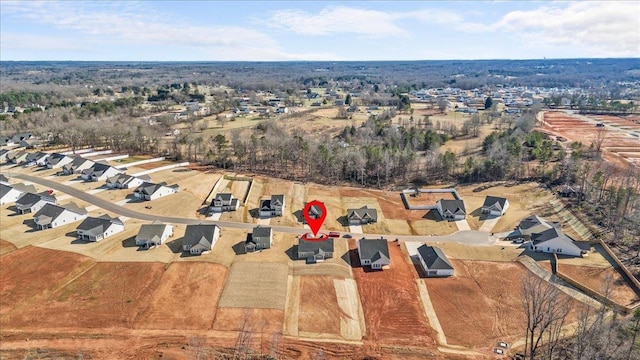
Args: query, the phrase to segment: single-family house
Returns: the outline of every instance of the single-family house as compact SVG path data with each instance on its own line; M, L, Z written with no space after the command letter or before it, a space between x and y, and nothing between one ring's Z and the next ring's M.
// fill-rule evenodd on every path
M556 222L551 222L544 219L536 215L535 215L522 219L518 226L514 232L520 235L520 237L526 238L530 238L532 234L537 233L541 233L549 229L554 228L559 228L560 224Z
M204 252L209 251L214 247L220 235L220 227L212 224L197 224L195 225L187 225L182 242L184 252L188 252L193 255L198 255Z
M464 202L461 200L439 199L436 204L437 209L442 218L446 220L463 220L466 216L466 212Z
M157 199L161 197L169 195L174 194L178 191L178 186L177 184L169 186L164 182L158 183L145 182L134 190L134 196L139 199L148 201Z
M62 173L65 175L71 175L75 174L80 173L85 170L90 168L96 163L91 160L84 158L80 156L76 156L72 161L67 163L62 166Z
M377 209L369 208L366 205L358 209L348 209L346 215L349 225L362 225L377 222Z
M500 216L504 215L509 206L508 199L502 197L488 196L487 195L481 209L482 213L486 213L492 216Z
M17 150L19 151L11 152L7 157L7 161L5 162L16 164L20 164L25 162L27 157L29 153L23 150Z
M113 167L107 164L98 162L93 164L94 165L89 168L81 171L81 178L86 181L103 181L117 174L125 172L123 170Z
M38 210L34 216L34 220L39 230L43 230L49 228L55 228L62 225L85 219L87 216L87 210L78 206L74 203L70 203L62 206L50 203L46 203L40 210Z
M46 192L42 193L38 193L26 192L16 200L15 203L16 208L20 214L30 213L34 213L40 210L44 205L48 203L57 204L57 200L54 195L50 194Z
M209 212L215 212L236 211L239 206L239 200L234 198L232 193L218 193L213 199L209 208Z
M13 153L17 151L13 150L5 149L0 149L0 163L3 164L7 162L8 161L8 157Z
M14 145L12 138L7 136L0 136L0 146L9 146Z
M18 133L12 137L12 142L16 144L22 141L31 139L34 137L32 133Z
M0 174L0 184L9 185L9 181L7 177L3 174Z
M3 205L15 202L25 193L36 193L36 188L32 185L16 184L12 185L2 182L4 183L0 183L0 205Z
M538 252L553 253L574 256L582 256L587 254L590 248L589 242L578 242L572 239L558 228L553 227L538 233L533 233L531 236L531 241L529 244L530 250Z
M268 249L272 246L273 242L273 232L271 227L266 227L258 226L254 227L253 231L247 238L245 245L245 252L252 252L258 250Z
M156 221L150 224L145 224L141 225L140 229L135 239L136 246L142 246L146 248L163 244L167 239L173 235L173 226L171 225L162 223L158 221Z
M67 164L71 163L74 159L74 157L58 153L52 153L46 160L46 167L50 169L56 168L60 168Z
M440 248L425 245L421 245L417 250L417 255L427 277L441 277L454 275L454 269L449 260Z
M23 140L18 143L18 146L27 149L32 149L40 147L42 147L45 145L45 141L41 139L38 139L33 138L29 139Z
M133 176L122 173L114 176L107 179L105 183L107 188L114 189L123 189L136 188L143 184L143 183L148 182L152 179L147 175Z
M29 153L26 158L25 161L25 166L42 166L45 164L46 160L50 155L50 154L43 152L36 152L34 153Z
M314 220L318 219L322 217L322 210L319 206L315 205L313 205L309 207L308 214L309 218ZM303 222L306 223L306 217L303 216Z
M285 195L271 195L271 199L264 199L260 201L259 212L260 217L282 216L285 206Z
M96 242L123 231L124 229L124 223L117 217L112 218L106 214L99 217L88 217L83 220L76 229L77 233L79 239L89 241Z
M378 239L369 239L363 238L357 241L357 248L361 266L369 266L373 269L380 269L390 264L390 257L388 243L386 239L382 237Z
M306 259L307 263L311 263L320 262L333 257L334 247L334 239L332 238L322 241L310 241L300 238L298 245L297 254L299 259Z

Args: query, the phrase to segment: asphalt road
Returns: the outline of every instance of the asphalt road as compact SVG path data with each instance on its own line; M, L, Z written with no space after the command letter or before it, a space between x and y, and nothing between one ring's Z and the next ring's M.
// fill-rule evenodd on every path
M67 185L51 180L25 174L11 173L4 173L9 177L19 179L38 184L59 191L108 211L125 217L138 219L148 221L161 221L166 223L181 224L216 224L222 228L226 227L250 230L254 228L257 224L249 223L193 219L185 218L164 216L140 212L129 209ZM397 239L400 241L420 241L418 242L431 241L446 242L448 241L462 243L468 245L491 245L495 244L497 239L486 232L475 230L459 231L452 234L441 236L427 236L405 235L381 234L353 234L356 238L363 236L369 238L375 238L384 237L388 239ZM269 226L276 232L286 233L299 235L309 231L303 228L282 226ZM341 232L341 235L348 234L348 232Z

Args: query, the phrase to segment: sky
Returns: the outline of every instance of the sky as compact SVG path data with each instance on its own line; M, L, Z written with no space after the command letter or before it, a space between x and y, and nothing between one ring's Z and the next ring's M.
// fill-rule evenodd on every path
M640 57L640 2L590 1L571 2L543 1L366 1L245 1L74 1L0 0L0 60L157 61L192 61L409 60L506 59Z

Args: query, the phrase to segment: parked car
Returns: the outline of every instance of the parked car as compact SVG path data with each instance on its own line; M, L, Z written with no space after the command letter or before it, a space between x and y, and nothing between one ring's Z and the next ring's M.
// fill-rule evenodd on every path
M344 233L343 238L352 238L352 235L350 234L345 234Z
M340 233L336 232L332 232L334 231L330 232L329 232L328 236L334 238L338 238L340 237Z

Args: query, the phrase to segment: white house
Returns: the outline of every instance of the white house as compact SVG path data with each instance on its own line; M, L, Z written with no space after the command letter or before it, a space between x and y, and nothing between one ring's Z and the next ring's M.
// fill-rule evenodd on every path
M87 209L78 207L75 203L70 203L63 206L47 203L34 215L34 220L39 230L43 230L49 228L55 228L62 225L85 219L87 216Z
M143 246L147 248L163 244L167 239L173 235L173 226L156 221L151 224L145 224L141 225L140 229L135 239L135 243L139 246Z
M285 195L272 195L270 199L265 199L260 201L259 212L259 216L263 217L282 216L285 206Z
M10 185L3 183L0 186L0 205L3 205L15 202L24 194L29 192L32 193L36 193L36 189L33 185L29 185L19 184Z
M209 208L209 212L215 212L236 211L239 207L239 200L234 198L232 193L218 193L213 199Z
M504 215L509 206L508 199L502 197L486 196L485 200L481 209L482 213L486 213L492 216L500 216Z
M390 264L390 257L387 239L381 237L378 239L367 239L365 238L358 240L357 245L358 253L360 260L361 266L369 266L373 269L380 269Z
M77 156L70 161L62 165L62 173L65 175L71 175L76 173L80 173L87 169L91 168L95 163L91 160L84 158L80 156Z
M463 220L466 216L466 212L463 200L459 200L439 199L436 204L437 209L442 218L446 220Z
M450 262L440 248L425 245L421 245L418 249L418 258L424 270L427 277L441 277L454 275L454 269Z
M30 213L34 213L40 210L44 205L48 203L57 204L57 200L54 195L46 193L36 193L26 192L16 200L15 203L16 208L20 214Z
M136 188L148 181L150 181L150 177L147 175L135 176L124 174L119 174L114 176L107 179L105 183L106 187L112 189L123 189Z
M572 256L580 256L587 255L590 248L589 242L576 242L557 228L553 227L539 233L535 233L531 235L531 241L529 244L530 250L538 252L553 253Z
M169 195L174 194L178 191L178 185L167 186L164 182L158 184L149 182L145 182L134 190L134 196L141 200L148 200L146 201L154 200L161 197Z
M124 171L103 163L95 163L89 168L81 171L81 178L86 181L104 181L109 178L116 175L124 172Z
M89 241L96 242L123 231L124 229L124 224L118 217L112 218L108 214L98 217L88 217L76 228L77 234L79 239Z
M204 252L210 251L216 243L220 235L220 227L212 224L198 224L196 225L187 225L182 243L184 252L188 252L193 255L199 255Z
M60 168L74 161L74 157L62 154L56 153L54 153L49 156L46 160L45 166L50 169L56 168Z

